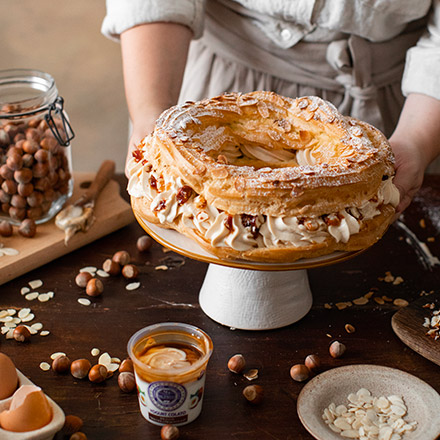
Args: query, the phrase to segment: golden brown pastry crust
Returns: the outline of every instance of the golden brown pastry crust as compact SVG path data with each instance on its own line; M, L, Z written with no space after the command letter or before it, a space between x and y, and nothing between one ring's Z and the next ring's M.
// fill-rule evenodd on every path
M231 215L242 214L287 217L314 217L338 212L348 207L355 207L375 197L383 180L394 175L393 156L385 136L369 124L339 114L333 105L317 97L287 98L274 93L260 91L246 94L227 94L204 101L172 107L161 115L151 136L147 137L139 147L147 167L154 169L156 173L179 178L210 205ZM245 251L238 251L228 247L215 247L195 229L187 228L180 217L166 224L158 222L156 213L150 210L151 199L133 197L133 208L145 219L176 230L195 239L206 249L221 258L261 261L291 261L323 255L338 250L356 250L370 246L382 236L395 213L392 205L380 205L381 214L362 223L360 232L352 235L347 243L337 243L331 236L324 242L300 247L289 245L253 248ZM312 155L314 164L299 164L293 153L302 149ZM249 149L269 154L270 161L246 154ZM285 160L272 159L272 154L286 156Z

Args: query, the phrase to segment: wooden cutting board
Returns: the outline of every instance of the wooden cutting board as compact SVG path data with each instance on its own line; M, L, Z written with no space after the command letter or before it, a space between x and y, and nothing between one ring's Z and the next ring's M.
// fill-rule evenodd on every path
M0 242L6 247L12 247L20 252L15 256L0 256L0 285L72 251L96 240L132 222L134 218L130 204L121 198L120 191L125 191L125 187L121 189L116 181L111 180L103 189L95 205L95 222L87 232L78 232L69 242L67 247L64 243L64 232L57 228L53 219L45 224L38 225L36 237L30 238L25 238L19 235L15 226L13 237L0 237ZM68 203L72 203L81 196L85 190L84 186L93 180L95 173L74 173L74 190L72 198Z
M425 334L429 329L423 326L425 316L431 318L433 311L422 306L428 303L435 303L435 310L440 309L440 300L437 295L433 294L421 298L412 303L408 306L399 310L392 318L392 327L397 336L410 348L424 357L440 366L440 339L435 340Z

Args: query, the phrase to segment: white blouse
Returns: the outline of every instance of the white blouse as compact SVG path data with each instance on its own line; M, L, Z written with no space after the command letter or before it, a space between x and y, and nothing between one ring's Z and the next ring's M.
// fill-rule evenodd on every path
M402 90L405 95L412 93L422 93L440 99L440 0L276 0L224 0L226 4L233 9L235 4L242 10L243 6L250 12L246 17L280 48L290 48L300 41L329 41L339 33L354 34L373 42L383 42L400 34L410 22L429 16L427 31L417 44L408 51L402 83ZM105 36L117 40L123 31L140 24L160 21L180 23L189 27L193 32L195 40L203 35L205 6L206 1L223 1L221 0L106 0L107 12L102 25L102 31ZM258 14L259 19L255 19L253 13Z

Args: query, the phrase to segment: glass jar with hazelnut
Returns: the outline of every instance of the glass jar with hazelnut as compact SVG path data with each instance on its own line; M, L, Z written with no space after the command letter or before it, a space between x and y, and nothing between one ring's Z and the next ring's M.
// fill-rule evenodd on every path
M73 189L70 142L74 135L63 106L63 100L59 95L53 76L40 71L27 69L0 70L0 218L5 219L14 224L19 224L25 219L31 219L38 223L42 223L52 218L63 206L72 193Z

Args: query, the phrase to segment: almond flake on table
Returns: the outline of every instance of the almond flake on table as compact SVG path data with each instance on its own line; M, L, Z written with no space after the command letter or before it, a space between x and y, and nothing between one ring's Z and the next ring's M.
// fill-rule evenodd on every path
M132 282L134 283L130 283L126 285L126 290L132 291L130 290L135 290L140 287L140 282Z
M32 321L35 317L36 316L32 313L29 313L27 316L21 319L22 322L27 322Z
M56 353L52 353L50 356L51 359L54 360L59 357L62 356L66 356L66 353L62 352L54 352Z
M46 336L50 334L50 331L46 330L44 330L40 332L40 336Z
M92 303L91 302L89 299L85 298L79 298L78 301L78 303L84 306L88 306Z
M39 279L35 280L33 280L28 283L30 287L30 288L34 290L39 288L39 287L43 286L43 281Z
M93 348L91 351L91 355L94 356L98 356L100 353L100 349L96 348Z
M51 368L50 364L49 364L46 362L41 362L39 366L41 370L45 371L49 371Z
M97 275L103 278L111 277L109 276L111 275L107 272L101 269L100 269L96 272L97 274Z
M29 293L25 295L25 299L29 301L36 300L34 299L38 298L39 294L38 292L33 292Z
M25 295L31 291L29 287L22 287L20 291L21 295Z
M31 309L29 308L22 308L18 313L18 317L21 319L25 318L27 316L31 313Z
M31 327L32 326L25 325L25 326L29 331L31 335L37 334L38 332L37 330Z
M30 326L37 331L39 331L43 328L43 324L41 323L35 323Z
M96 267L92 266L88 266L80 269L79 272L87 272L93 275L97 272L98 269Z
M41 293L40 295L39 293L38 300L41 302L46 302L50 300L51 299L49 295L47 294L49 293Z

